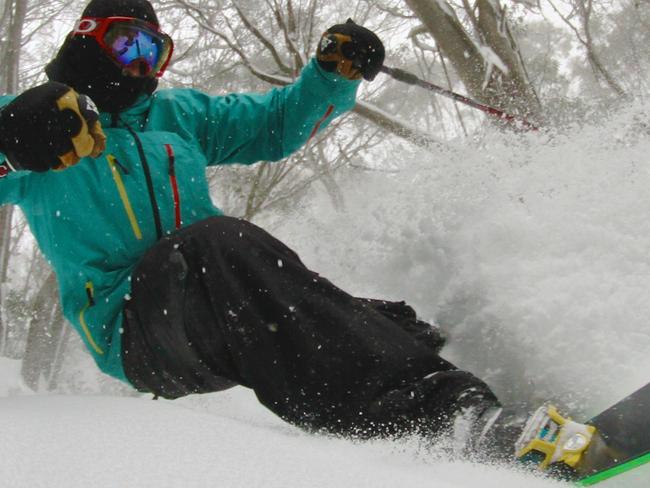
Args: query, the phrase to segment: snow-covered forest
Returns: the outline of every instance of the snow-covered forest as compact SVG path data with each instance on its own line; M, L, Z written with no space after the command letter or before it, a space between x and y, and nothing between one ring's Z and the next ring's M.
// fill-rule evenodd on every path
M194 87L213 94L264 90L291 82L312 54L323 29L351 18L376 32L387 46L386 66L408 70L421 78L538 125L537 132L498 121L483 112L383 75L362 87L356 109L335 122L312 143L283 162L213 169L210 174L213 199L226 213L255 221L295 249L307 265L355 295L408 301L425 320L439 324L449 339L442 356L483 378L503 400L532 408L549 399L579 418L587 418L650 380L650 47L650 1L644 0L247 0L167 0L154 2L163 28L176 42L174 59L160 85ZM271 417L246 390L154 403L98 372L78 337L61 316L55 277L40 254L17 207L0 209L0 398L0 467L11 474L0 486L146 486L391 486L474 487L479 476L485 486L556 486L552 481L447 459L420 447L415 439L396 446L382 442L363 445L305 435ZM0 9L0 92L16 93L45 81L43 70L85 5L77 0L3 0ZM647 478L618 485L647 487ZM97 442L91 430L105 432ZM96 463L80 473L79 465Z

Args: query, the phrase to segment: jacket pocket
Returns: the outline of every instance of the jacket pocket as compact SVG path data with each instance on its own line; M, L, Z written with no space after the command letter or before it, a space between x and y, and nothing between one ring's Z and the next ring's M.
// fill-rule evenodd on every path
M113 155L107 155L106 159L108 163L122 203L134 234L137 240L142 240L143 236L125 187L120 171L122 171L127 174L126 170Z
M87 297L87 301L85 305L81 310L79 314L79 321L88 343L97 354L102 355L105 353L97 344L94 340L92 336L86 321L85 316L88 309L95 305L94 298L94 288L92 282L86 282L85 288Z

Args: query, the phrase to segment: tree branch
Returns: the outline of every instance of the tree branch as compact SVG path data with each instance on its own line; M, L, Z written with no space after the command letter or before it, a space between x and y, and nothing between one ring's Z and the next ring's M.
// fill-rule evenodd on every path
M368 103L359 101L354 108L353 112L369 120L375 124L391 133L407 140L417 146L427 148L431 145L440 144L440 142L428 134L424 133L413 127L410 127L378 108Z
M306 65L307 59L295 43L291 36L292 32L289 26L285 23L278 5L273 11L276 21L281 30L282 30L287 48L294 57L296 65L297 71L301 70ZM292 24L290 20L289 25Z
M212 33L224 41L240 58L245 67L253 74L260 79L269 83L276 84L278 79L285 80L284 78L266 73L252 64L243 50L232 41L227 35L213 27L209 20L201 9L190 4L184 0L177 0L186 10L191 17L203 28Z
M232 0L232 3L240 18L246 27L264 46L268 50L281 71L287 74L291 74L292 72L291 68L284 63L280 55L272 42L263 35L250 21L238 5L236 1Z
M620 96L625 96L625 91L614 79L601 61L594 47L590 27L590 20L593 3L589 0L586 6L583 0L577 0L573 5L574 9L578 12L584 33L584 39L578 28L572 23L568 17L561 13L552 0L547 0L549 4L562 21L574 32L579 42L583 45L586 50L588 59L594 71L595 77L599 73L610 88Z

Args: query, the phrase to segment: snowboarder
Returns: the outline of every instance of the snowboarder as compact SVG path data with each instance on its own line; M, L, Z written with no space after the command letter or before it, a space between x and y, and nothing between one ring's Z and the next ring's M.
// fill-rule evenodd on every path
M141 391L171 399L194 393L215 392L237 384L253 389L261 403L285 420L308 429L364 438L412 433L436 435L453 430L460 417L469 421L471 444L499 413L499 402L486 383L437 355L443 342L436 329L416 319L415 312L406 304L353 297L306 267L292 250L250 222L225 216L211 202L205 172L206 166L279 160L294 152L336 117L352 108L361 79L372 81L383 64L384 48L376 34L351 22L333 26L322 37L315 56L293 84L262 94L212 96L190 89L155 90L174 50L171 38L161 31L155 10L147 0L92 0L52 61L45 67L49 82L2 101L5 106L0 115L0 147L6 176L0 180L0 203L20 205L40 248L56 271L64 314L81 336L100 369ZM508 438L492 431L488 438Z

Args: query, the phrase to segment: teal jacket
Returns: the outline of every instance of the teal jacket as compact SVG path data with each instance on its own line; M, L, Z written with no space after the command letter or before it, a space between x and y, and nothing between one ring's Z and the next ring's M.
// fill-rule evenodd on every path
M15 172L0 180L0 204L13 203L21 208L40 248L56 272L64 314L77 330L102 371L126 382L121 359L121 330L123 302L129 298L131 274L142 256L162 236L222 212L211 202L205 168L212 165L280 160L295 151L338 115L352 108L359 83L324 72L313 59L294 84L262 94L237 94L213 97L191 89L159 90L151 96L142 97L115 121L107 114L101 114L101 121L107 136L107 149L98 159L84 158L78 165L60 172ZM12 97L2 97L0 104L8 104Z

